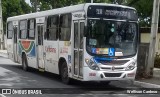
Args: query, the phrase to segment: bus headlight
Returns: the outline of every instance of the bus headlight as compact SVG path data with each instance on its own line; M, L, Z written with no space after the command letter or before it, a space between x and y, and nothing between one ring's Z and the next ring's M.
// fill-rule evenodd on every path
M100 69L96 63L96 61L95 63L93 59L88 60L90 59L85 59L86 64L88 65L90 69L95 70L100 70Z
M126 71L133 70L135 67L135 62L130 63L127 67L126 70Z

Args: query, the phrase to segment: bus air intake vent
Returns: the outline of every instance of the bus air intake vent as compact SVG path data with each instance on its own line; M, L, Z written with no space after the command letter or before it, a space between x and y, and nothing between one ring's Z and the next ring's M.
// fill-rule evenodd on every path
M124 70L124 67L115 67L114 71L115 70ZM110 70L113 68L107 67L101 67L101 69Z
M101 64L106 65L123 65L129 61L130 60L116 60L108 61L104 60L106 61L102 60L104 61L99 61Z
M105 77L120 77L122 73L104 73Z

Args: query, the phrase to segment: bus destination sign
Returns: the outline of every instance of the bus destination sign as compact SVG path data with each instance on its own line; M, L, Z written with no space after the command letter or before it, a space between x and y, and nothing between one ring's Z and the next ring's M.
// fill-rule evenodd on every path
M118 16L127 17L128 16L128 12L127 11L123 11L111 10L106 10L105 13L106 16Z
M127 20L125 19L129 20L136 21L138 20L138 16L137 15L136 10L131 9L127 8L118 7L114 6L100 6L92 5L88 7L88 8L87 16L90 18L98 18L113 19L120 19Z

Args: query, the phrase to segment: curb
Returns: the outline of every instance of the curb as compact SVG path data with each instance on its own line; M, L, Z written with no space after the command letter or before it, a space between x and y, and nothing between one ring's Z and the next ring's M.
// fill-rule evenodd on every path
M7 55L7 53L4 53L0 52L0 54Z
M160 68L154 68L153 76L157 78L160 78Z
M154 84L143 82L138 81L134 81L134 85L140 86L144 88L160 88L160 85Z
M8 57L7 51L5 50L0 50L0 56L4 57Z
M0 57L3 57L8 58L8 55L5 53L0 53Z

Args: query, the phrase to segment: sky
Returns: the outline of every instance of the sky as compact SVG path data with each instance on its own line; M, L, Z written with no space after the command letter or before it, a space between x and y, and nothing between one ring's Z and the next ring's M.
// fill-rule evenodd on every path
M30 2L30 0L25 0L27 4L28 3L30 5L31 5Z

